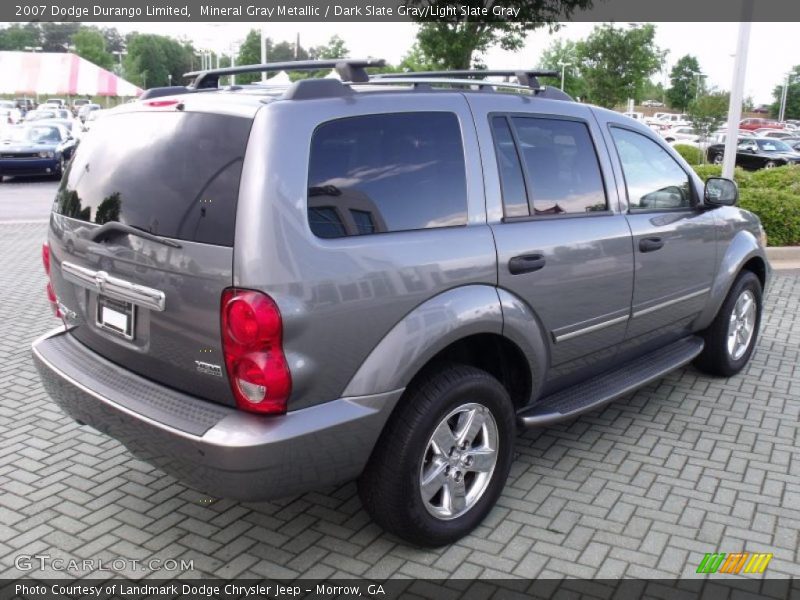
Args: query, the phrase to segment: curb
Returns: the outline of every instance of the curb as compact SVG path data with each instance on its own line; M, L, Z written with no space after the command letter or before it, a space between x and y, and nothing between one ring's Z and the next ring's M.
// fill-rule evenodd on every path
M800 246L789 246L787 247L767 247L766 250L767 258L771 261L800 261Z

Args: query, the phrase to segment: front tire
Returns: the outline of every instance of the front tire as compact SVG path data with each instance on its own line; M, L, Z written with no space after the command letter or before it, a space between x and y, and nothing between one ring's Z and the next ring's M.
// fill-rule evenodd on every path
M450 365L424 376L410 387L386 427L358 483L359 493L366 509L376 523L398 536L416 545L436 547L451 543L466 535L482 521L494 505L504 486L512 462L515 431L514 408L507 391L495 378L480 369L463 365Z
M778 164L774 161L767 161L764 166L765 169L772 169L778 166Z
M723 164L724 157L723 154L715 154L712 158L712 163L716 165L720 165Z
M763 299L761 283L757 276L749 271L743 271L736 279L711 326L704 332L705 348L695 361L695 366L710 374L729 377L741 371L749 360L756 345L761 319Z

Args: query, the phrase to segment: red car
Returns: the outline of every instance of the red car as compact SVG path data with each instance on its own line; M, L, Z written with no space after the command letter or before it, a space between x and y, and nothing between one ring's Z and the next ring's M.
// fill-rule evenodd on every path
M776 121L762 118L749 118L741 121L740 124L740 129L753 131L759 129L765 128L778 129L784 129L784 125Z

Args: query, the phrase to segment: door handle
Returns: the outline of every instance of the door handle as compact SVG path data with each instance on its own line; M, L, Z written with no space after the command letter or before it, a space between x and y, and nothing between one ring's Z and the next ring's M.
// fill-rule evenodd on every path
M509 272L513 275L527 273L542 269L545 265L545 258L540 254L531 254L525 255L516 256L510 259L508 265Z
M645 238L640 240L639 245L639 250L644 253L651 252L661 249L664 245L664 241L659 237L651 237L649 238Z

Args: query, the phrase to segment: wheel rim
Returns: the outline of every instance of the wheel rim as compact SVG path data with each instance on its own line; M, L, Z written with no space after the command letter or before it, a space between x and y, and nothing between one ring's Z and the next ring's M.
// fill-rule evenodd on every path
M467 403L456 408L440 421L429 440L423 457L419 478L421 497L427 511L433 516L442 520L454 519L468 512L480 499L487 489L497 462L499 436L495 419L488 407L475 403Z
M723 156L721 155L715 155L713 159L713 163L716 164L722 164L723 162Z
M771 161L770 161L765 164L765 168L767 169L771 169L775 167L776 165L777 164Z
M739 360L746 352L752 340L754 334L756 321L756 302L755 297L750 290L745 290L738 298L731 313L729 323L727 345L728 353L733 360Z

